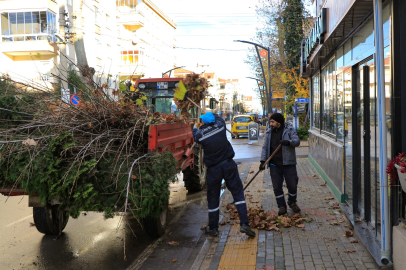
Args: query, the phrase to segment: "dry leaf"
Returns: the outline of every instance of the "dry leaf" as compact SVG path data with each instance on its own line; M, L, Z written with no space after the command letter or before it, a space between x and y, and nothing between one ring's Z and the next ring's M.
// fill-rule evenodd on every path
M362 220L362 218L356 218L355 221L357 222L361 222Z
M207 226L208 225L203 225L201 228L201 230L204 230Z
M331 222L330 225L338 225L338 222Z
M255 171L250 171L249 174L253 174L254 172Z
M326 186L327 184L325 181L324 183L319 186Z
M350 231L346 231L344 235L344 237L351 237L355 234L354 233Z
M134 175L130 176L134 179L138 178Z
M351 240L350 243L358 243L358 240Z
M176 259L174 259L173 258L172 263L174 263L178 260Z
M38 143L34 140L30 138L29 138L21 143L24 145L31 146L36 146Z
M301 228L305 228L305 225L303 224L299 224L297 225L296 226L296 227Z
M30 222L30 227L36 226L35 225L35 223Z
M170 245L174 245L172 246L179 245L179 243L174 241L171 241L167 243Z
M350 229L348 230L352 230L355 228L351 225L346 225L343 227Z
M324 200L333 200L335 198L331 197L325 197Z
M357 251L355 250L348 250L344 251L344 253L352 253Z

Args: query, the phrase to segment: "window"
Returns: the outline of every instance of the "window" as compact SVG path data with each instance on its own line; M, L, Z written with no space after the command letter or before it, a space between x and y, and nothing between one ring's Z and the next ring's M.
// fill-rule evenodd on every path
M43 40L47 40L51 41L56 42L55 34L57 30L56 23L56 15L49 11L36 11L32 12L3 13L1 13L1 22L2 26L1 30L2 42L22 41Z
M333 60L323 68L322 73L322 93L323 98L322 113L322 130L335 135L335 128L334 121L336 98L335 75L335 61Z
M121 51L121 65L132 65L137 63L139 59L139 56L141 52L137 50L133 50L135 51Z
M343 141L345 134L348 130L348 126L346 122L345 122L344 101L344 88L343 73L341 73L336 76L337 94L337 105L335 119L335 126L337 133L337 139L341 141Z
M72 6L73 4L72 5L72 0L67 0L66 3L67 5Z
M319 78L319 74L318 74L314 76L312 80L313 84L313 126L317 128L320 128L320 97Z
M125 11L125 9L127 9L126 11L135 11L137 5L137 1L139 0L117 0L116 2L116 6L122 10L120 11Z

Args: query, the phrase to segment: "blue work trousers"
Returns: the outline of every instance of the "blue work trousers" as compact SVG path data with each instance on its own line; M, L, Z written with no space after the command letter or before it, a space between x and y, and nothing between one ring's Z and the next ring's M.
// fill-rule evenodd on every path
M230 160L230 161L222 163L218 165L208 168L207 173L207 194L209 217L209 224L208 224L211 229L219 227L219 201L222 180L224 179L227 187L230 191L234 199L238 212L240 219L240 224L248 224L247 209L245 201L243 187L242 182L239 176L238 167L234 160Z
M295 165L290 165L279 167L270 164L269 168L274 192L278 207L286 207L286 202L284 197L283 186L284 180L288 189L288 204L295 203L297 202L297 190L298 180L297 170Z

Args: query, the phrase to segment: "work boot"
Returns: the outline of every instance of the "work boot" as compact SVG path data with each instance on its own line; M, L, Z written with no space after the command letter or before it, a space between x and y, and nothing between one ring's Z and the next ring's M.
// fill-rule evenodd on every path
M244 233L250 237L255 237L256 235L256 233L252 230L248 224L242 224L240 228L240 232Z
M205 228L205 233L213 236L217 236L219 233L218 228L209 229L211 228L208 226Z
M282 206L283 207L279 207L278 215L280 216L286 214L287 212L287 208Z
M302 210L298 207L297 203L292 203L290 204L289 205L289 206L292 210L294 213L298 213Z

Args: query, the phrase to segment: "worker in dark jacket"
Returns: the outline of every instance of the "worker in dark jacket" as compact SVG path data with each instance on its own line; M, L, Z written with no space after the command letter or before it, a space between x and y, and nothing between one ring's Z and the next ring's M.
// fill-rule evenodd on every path
M295 148L301 144L297 134L292 126L286 123L285 123L283 115L279 113L273 113L270 118L270 128L267 130L262 150L260 170L266 169L263 166L265 162L279 145L282 145L281 149L276 153L269 163L269 168L273 186L274 192L279 210L278 215L282 215L287 213L286 203L285 201L283 189L283 183L285 180L288 190L288 204L292 211L296 213L301 211L297 204L297 193L298 177L296 167L296 157Z
M233 149L226 136L226 122L216 114L209 112L200 117L204 124L200 128L198 123L195 124L193 131L194 141L202 145L204 152L204 162L207 167L207 194L209 218L209 223L206 229L206 233L216 236L218 235L219 217L219 200L222 180L224 179L227 187L232 194L237 208L240 220L240 232L246 233L249 237L254 237L255 233L248 225L247 209L244 195L242 182L240 178L237 165L233 159L235 154Z

